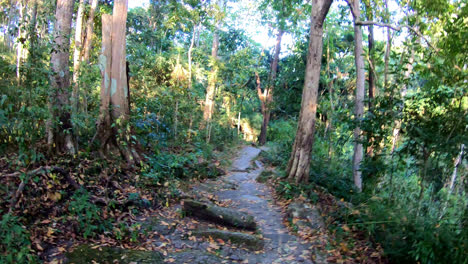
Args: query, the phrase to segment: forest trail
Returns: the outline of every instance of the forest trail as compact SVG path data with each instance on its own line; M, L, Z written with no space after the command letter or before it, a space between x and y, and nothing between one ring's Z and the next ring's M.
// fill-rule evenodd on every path
M252 162L257 157L261 151L260 149L247 146L242 149L237 159L234 160L232 167L225 179L239 186L234 190L220 190L215 193L220 201L232 201L231 208L246 212L254 217L259 230L265 241L263 252L259 254L252 254L248 259L250 263L314 263L310 260L311 250L310 252L311 245L304 241L294 235L290 234L288 229L283 223L283 216L281 212L281 208L273 203L274 199L270 190L265 184L257 182L256 179L264 169L262 165L259 161Z
M119 259L119 263L188 263L192 264L249 263L277 263L324 263L317 256L317 252L313 252L313 245L297 236L290 233L287 226L283 222L284 217L280 206L276 205L271 191L265 184L255 181L264 169L263 165L256 160L262 149L247 146L243 146L225 176L199 183L187 188L186 193L181 193L181 203L163 209L157 213L138 220L146 230L155 234L152 240L142 244L152 244L154 252L141 251L142 255L135 254L135 250L130 252L104 249L109 256L108 261ZM76 249L69 257L70 263L89 263L93 256L99 256L102 262L103 250L90 253L93 249L86 247ZM212 206L217 210L214 214L224 210L228 212L219 219L212 215L204 216L204 209L191 213L185 210L186 204L192 202ZM247 214L253 218L256 228L242 228L234 227L223 222L223 217L238 217L237 213L241 215L241 222ZM316 262L312 261L312 254L316 255Z

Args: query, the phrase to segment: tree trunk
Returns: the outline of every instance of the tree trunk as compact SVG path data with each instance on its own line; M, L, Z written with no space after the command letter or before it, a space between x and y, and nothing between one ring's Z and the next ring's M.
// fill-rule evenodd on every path
M376 76L375 68L374 43L374 26L369 24L368 28L369 32L368 41L368 54L369 58L368 81L368 95L369 99L368 106L370 110L372 108L373 100L375 94L376 84L375 80ZM366 14L367 18L369 21L373 21L373 11L370 2L366 2Z
M92 47L93 37L95 12L97 8L98 2L98 0L92 0L88 18L86 25L86 32L84 38L83 53L82 62L84 62L87 66L89 63L90 58L90 54ZM83 89L83 109L86 114L87 112L88 104L87 99L88 95L87 94L87 89Z
M129 96L127 77L125 49L126 45L125 38L126 30L127 4L127 0L114 0L113 16L107 15L102 15L103 33L102 52L100 59L102 78L100 119L98 125L97 133L94 138L98 138L101 144L100 153L106 152L106 147L113 149L118 149L120 153L125 159L130 167L140 161L140 157L134 149L131 140L131 131L128 126L130 111L128 98ZM111 127L112 122L115 126Z
M112 42L111 34L112 32L112 16L108 14L102 14L102 46L99 63L100 65L102 79L100 93L100 115L96 134L93 139L93 142L96 137L98 137L100 141L100 146L99 150L102 156L104 156L106 146L115 142L110 142L113 134L111 127L110 104L110 91L111 85L110 81L111 76Z
M368 31L369 29L368 44L368 59L369 63L368 76L368 111L372 113L373 102L374 96L376 89L376 79L375 62L374 39L374 26L369 24ZM372 131L368 131L367 138L367 150L366 152L368 157L374 157L374 139L372 133ZM367 20L373 21L373 11L371 5L371 1L365 3Z
M392 43L392 39L390 31L390 28L387 27L386 30L387 39L386 46L384 61L385 66L384 67L384 88L387 89L389 84L388 81L388 74L389 64L390 54ZM387 21L385 22L389 23L390 18L389 20L390 14L389 12L387 0L385 0L386 18Z
M86 0L80 0L78 9L77 13L75 33L75 44L74 48L73 67L73 90L72 94L73 112L76 115L78 111L79 99L79 89L78 80L81 60L82 38L83 28L84 12Z
M410 57L408 61L408 64L406 65L407 69L405 72L404 77L405 81L402 87L401 86L400 95L404 105L404 99L406 95L407 91L407 87L406 83L409 78L410 78L413 68L413 64L415 56L414 48L412 47L411 46ZM394 152L395 151L399 136L399 134L401 127L401 120L397 120L395 123L395 126L393 130L392 146L391 150L392 156Z
M21 83L21 68L24 46L24 40L25 40L23 27L24 27L25 21L25 15L24 13L26 8L24 3L22 2L24 1L19 1L19 16L18 20L17 45L17 52L16 63L17 65L16 70L17 84L20 85Z
M365 87L365 69L363 56L362 35L361 25L354 25L355 41L355 54L356 76L356 87L355 110L355 120L357 124L354 130L354 139L353 172L354 184L359 191L362 191L362 172L360 166L363 159L363 155L362 132L360 127L360 123L363 116ZM349 0L348 2L353 16L354 22L359 21L360 16L359 1L357 0Z
M70 0L57 0L56 15L56 19L54 31L54 47L51 56L51 63L53 75L50 81L52 90L50 101L51 118L48 123L48 139L49 149L55 148L57 152L65 152L69 154L76 154L75 146L72 137L71 115L68 109L69 104L70 92L69 52L70 46L69 35L70 37L74 1Z
M311 17L311 21L308 52L301 106L298 127L292 152L288 165L287 172L289 180L293 180L297 183L308 182L310 163L310 156L314 139L317 102L321 66L323 30L323 23L329 10L332 0L313 0L313 7Z
M259 138L259 144L263 146L266 142L268 125L270 120L270 112L271 104L273 100L273 92L275 84L278 66L280 50L281 50L281 42L284 31L279 29L276 42L274 58L271 65L271 69L268 86L265 89L264 93L261 96L259 92L259 99L261 99L263 120L261 128L261 132ZM258 73L257 76L258 79Z
M219 39L218 30L219 24L217 24L213 36L211 60L212 58L212 67L208 82L208 84L205 101L204 109L204 113L203 115L205 123L202 127L205 126L209 129L209 124L211 121L214 108L214 97L217 79L217 73L218 71L216 63L219 45Z
M189 77L188 88L191 89L192 87L192 53L195 42L196 32L198 31L198 27L200 26L196 25L198 26L194 26L191 42L188 52L188 56L189 72Z
M86 31L84 44L83 49L84 50L83 55L83 61L88 64L89 62L90 55L90 51L92 47L93 34L94 28L94 18L98 3L98 0L92 0L88 19L86 25Z

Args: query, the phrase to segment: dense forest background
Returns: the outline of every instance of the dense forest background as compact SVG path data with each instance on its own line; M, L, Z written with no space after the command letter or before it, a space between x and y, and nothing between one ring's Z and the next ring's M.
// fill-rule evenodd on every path
M270 150L261 155L278 171L272 178L278 194L287 199L302 196L320 204L318 192L329 193L346 205L328 213L333 218L326 224L338 243L329 247L353 248L353 233L382 248L385 259L393 263L468 263L468 171L465 145L468 141L468 6L466 1L433 0L429 1L354 0L344 1L246 1L151 0L149 6L126 9L126 1L96 0L1 0L0 5L0 160L0 263L27 263L41 261L46 247L71 234L78 240L104 236L135 244L138 230L118 217L126 212L136 212L148 206L164 206L177 197L184 181L215 176L228 159L224 156L232 146L246 142L268 146ZM257 43L246 27L250 20L270 33L271 44Z

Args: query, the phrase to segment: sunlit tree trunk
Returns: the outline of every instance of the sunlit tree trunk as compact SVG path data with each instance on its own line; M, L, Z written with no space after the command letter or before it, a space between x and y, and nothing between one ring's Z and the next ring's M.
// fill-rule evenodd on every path
M219 46L219 39L218 30L219 24L217 24L213 35L212 50L211 56L212 64L212 69L209 75L204 108L204 113L203 115L205 123L203 126L206 126L207 132L207 142L209 142L209 138L211 127L211 121L214 108L214 98L217 79L217 75L218 71L216 63L217 63L217 58Z
M113 16L103 14L102 19L103 31L102 50L100 58L101 71L102 75L101 100L100 116L98 124L97 133L95 137L100 140L101 146L100 150L102 154L107 151L106 146L111 151L117 149L130 166L140 162L140 158L138 154L135 150L131 141L131 130L129 124L130 109L128 100L129 94L127 78L126 61L126 21L128 6L127 0L114 0Z
M74 41L74 45L73 68L73 89L72 96L73 112L76 114L78 110L79 100L79 88L78 81L81 59L82 42L83 28L84 12L86 0L80 0L76 18L76 23Z
M374 49L374 25L369 25L368 28L369 33L368 38L368 62L369 66L368 73L368 111L372 113L373 102L375 94L376 88L375 52ZM367 150L366 152L368 157L374 157L374 139L372 133L372 131L368 131L367 138ZM365 2L366 16L369 21L373 21L374 18L373 11L371 6L373 2L369 0Z
M82 62L83 62L87 65L89 64L90 60L90 54L92 47L93 40L94 24L95 12L97 8L98 4L98 0L92 0L89 13L88 19L86 23L86 33L84 37L83 53ZM88 95L87 94L87 89L83 89L83 104L84 112L87 113L88 104L87 99Z
M195 25L192 34L191 43L188 52L188 57L189 73L188 88L191 89L192 87L192 54L195 42L196 35L199 27L199 25Z
M19 86L21 83L21 66L23 57L24 49L24 40L25 42L24 30L23 30L25 22L25 12L26 6L24 2L25 1L18 1L19 3L19 15L17 28L17 46L16 65L17 63L16 72L17 82Z
M362 191L362 172L360 167L363 159L363 147L362 140L363 140L360 122L363 116L364 106L365 84L365 70L363 54L362 37L362 31L361 26L354 24L355 44L355 54L356 76L356 87L355 110L355 120L357 123L354 132L354 139L353 172L354 184L359 191ZM360 15L359 0L347 0L353 16L354 22L359 21Z
M48 122L48 141L49 149L55 148L57 152L65 152L74 155L76 151L72 135L71 115L69 110L70 86L69 56L70 42L69 35L70 37L74 1L70 0L57 0L56 15L55 13L56 20L54 30L54 47L51 56L51 65L53 74L50 81L51 85L50 102L51 118Z
M307 60L302 97L301 109L299 117L298 127L292 151L287 170L288 178L298 183L307 182L309 176L311 152L314 141L315 125L319 84L321 65L322 53L323 27L323 23L329 10L332 0L312 0L312 10Z
M276 42L274 58L271 65L271 70L269 80L267 86L263 92L259 91L258 95L261 102L261 109L263 117L263 121L262 123L261 130L259 138L259 144L263 146L266 142L268 125L270 120L271 112L271 105L273 101L273 94L276 78L278 66L280 50L281 50L281 42L284 31L280 29L278 33Z
M386 35L387 39L385 52L384 63L384 88L387 89L389 85L388 76L389 66L390 54L392 43L392 38L390 30L387 26L386 31ZM386 17L387 23L389 23L390 17L389 9L388 8L388 4L387 0L385 0L384 5L385 3Z
M83 47L83 59L82 59L87 65L89 62L90 56L90 52L92 48L93 36L94 26L94 22L95 12L97 8L98 4L98 0L92 0L89 14L88 19L86 25L86 30L85 39Z

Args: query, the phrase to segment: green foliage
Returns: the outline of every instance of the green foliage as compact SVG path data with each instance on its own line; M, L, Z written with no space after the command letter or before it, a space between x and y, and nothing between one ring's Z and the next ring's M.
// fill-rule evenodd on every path
M34 263L38 262L36 256L34 256L32 252L30 247L31 243L29 238L30 236L26 229L26 227L20 222L20 218L9 213L7 213L2 215L2 218L0 222L0 263Z
M103 232L108 229L109 223L103 219L101 213L101 209L96 205L90 202L90 196L87 191L83 190L79 190L73 195L71 200L68 206L68 210L70 214L76 222L76 227L80 233L82 233L84 238L90 237L94 237L98 234Z

